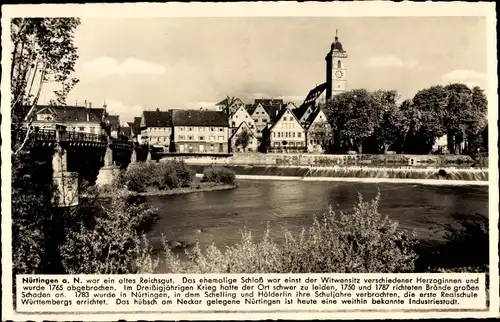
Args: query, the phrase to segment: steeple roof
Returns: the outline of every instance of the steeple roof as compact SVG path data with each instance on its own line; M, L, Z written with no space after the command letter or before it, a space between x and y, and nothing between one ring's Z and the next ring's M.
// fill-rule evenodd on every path
M338 28L336 31L335 41L331 44L331 51L345 52L345 50L343 48L342 44L339 40L338 33Z

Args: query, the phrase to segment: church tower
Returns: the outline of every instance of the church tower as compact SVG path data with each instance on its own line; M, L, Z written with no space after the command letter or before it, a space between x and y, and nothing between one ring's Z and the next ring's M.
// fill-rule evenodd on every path
M347 88L346 79L346 62L348 57L347 53L343 48L341 43L338 38L338 29L336 31L335 41L331 44L331 48L327 55L325 59L326 61L326 98L329 99L334 95L344 92Z

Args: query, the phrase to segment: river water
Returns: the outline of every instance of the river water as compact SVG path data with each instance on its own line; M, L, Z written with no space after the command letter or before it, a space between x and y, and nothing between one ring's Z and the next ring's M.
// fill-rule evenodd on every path
M393 183L324 182L251 180L239 180L240 186L232 190L204 192L172 196L152 196L147 199L159 209L160 219L149 234L150 239L155 249L161 249L161 234L169 240L183 241L189 243L199 242L201 246L207 246L213 242L220 247L232 245L240 241L240 230L245 227L251 230L254 237L261 238L268 222L272 230L271 236L279 240L283 227L295 232L300 232L301 227L310 225L314 214L319 215L327 211L330 205L336 210L348 211L356 201L358 191L362 194L365 200L373 198L379 189L381 195L380 212L399 222L401 228L415 230L418 237L429 241L440 240L443 235L442 225L455 222L455 214L471 215L477 213L488 216L488 187L466 186L439 186Z

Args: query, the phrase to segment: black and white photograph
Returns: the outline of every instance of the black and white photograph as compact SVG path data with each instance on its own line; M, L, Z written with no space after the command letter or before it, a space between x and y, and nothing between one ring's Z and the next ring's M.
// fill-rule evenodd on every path
M492 66L488 18L484 15L459 15L323 16L277 15L165 16L78 15L46 16L14 16L3 19L3 56L2 97L2 233L8 230L12 282L16 275L137 274L453 273L491 273L491 238L498 219L498 194L489 186L498 180L497 161L496 103L496 83L490 83L497 66Z

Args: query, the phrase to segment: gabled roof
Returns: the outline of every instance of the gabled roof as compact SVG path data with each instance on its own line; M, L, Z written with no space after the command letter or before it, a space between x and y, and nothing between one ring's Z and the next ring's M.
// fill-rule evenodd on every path
M197 110L172 110L172 122L173 126L208 126L225 127L229 127L228 117L226 113L221 111Z
M310 106L311 105L302 105L301 107L293 109L292 111L298 120L300 120Z
M103 118L104 113L104 109L100 108L88 108L81 106L56 106L38 105L36 108L37 114L45 110L49 111L50 114L54 115L55 121L66 122L101 122Z
M256 105L254 104L245 104L245 107L247 111L250 115L252 115L256 108Z
M141 124L142 118L140 117L134 117L133 127L134 135L136 135L140 134L141 130Z
M246 106L241 106L238 108L234 109L231 111L230 112L229 117L231 118L241 109L242 109L249 114L250 117L251 115L245 107Z
M315 100L326 90L327 85L326 83L322 83L309 91L308 96L307 94L306 98L301 106L306 106L313 105Z
M251 136L255 138L255 135L248 125L244 120L237 128L233 133L230 138L231 139L244 127L245 127Z
M127 137L131 137L132 135L132 128L130 127L122 127L120 130L121 134Z
M276 121L274 123L269 129L270 132L281 119L286 112L289 111L290 111L290 115L292 115L295 119L298 124L302 127L302 126L297 118L294 114L290 109L281 109L279 113L277 117L276 116Z
M284 111L280 109L280 106L270 105L264 105L263 107L265 111L266 111L270 118L270 121L273 122L278 119L277 116L277 114L278 116L280 111Z
M305 123L305 128L308 130L311 126L318 115L322 110L322 108L318 107L307 117L307 118L304 123ZM323 114L325 115L325 119L326 117L326 115L323 110ZM327 121L326 119L324 120Z
M255 105L261 104L264 106L275 106L282 107L284 104L283 99L275 99L267 98L264 98L260 99L255 99L254 102Z
M112 131L116 131L120 128L119 117L118 115L108 115L106 118L107 123L109 121L110 126L111 124L111 129Z
M144 111L143 114L144 119L146 128L147 127L171 127L172 125L172 121L171 112L169 111L161 111L157 110L155 111Z

